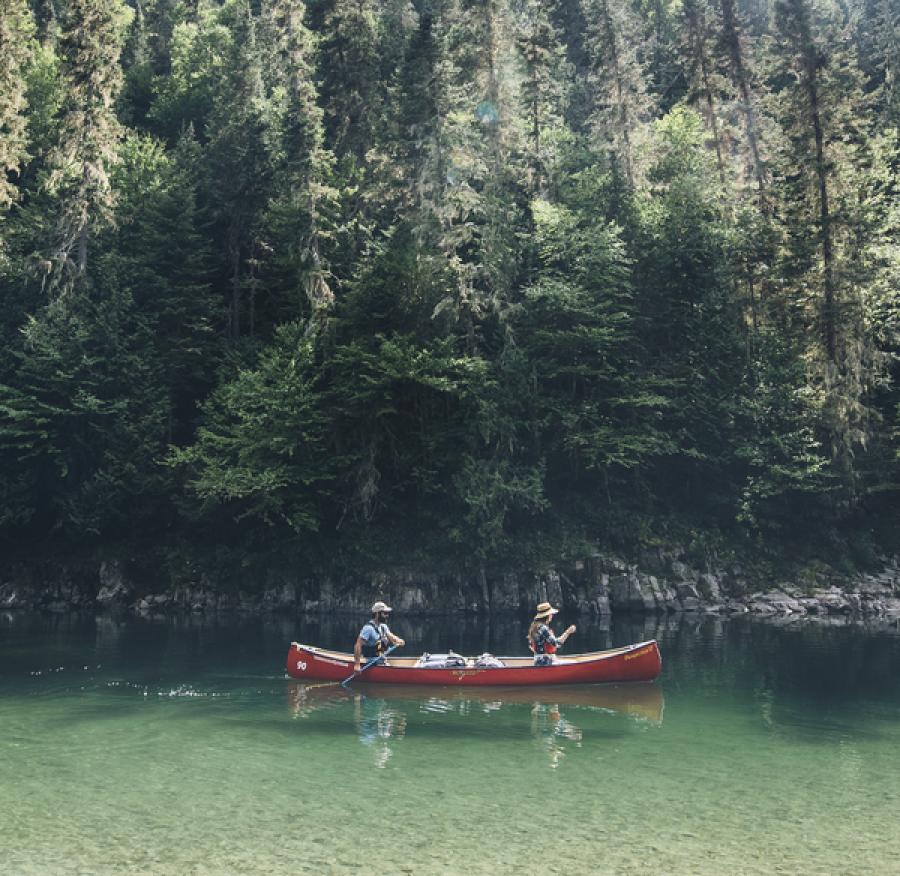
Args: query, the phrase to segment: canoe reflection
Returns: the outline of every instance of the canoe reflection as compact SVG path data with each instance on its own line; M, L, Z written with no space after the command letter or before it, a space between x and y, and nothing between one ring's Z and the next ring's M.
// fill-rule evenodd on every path
M454 687L365 684L353 689L337 684L306 684L291 680L288 686L288 703L290 711L298 718L306 718L318 710L352 704L355 726L360 740L373 754L376 767L383 768L393 753L392 744L404 738L407 727L407 712L417 705L420 712L469 714L470 704L478 704L480 712L494 712L508 705L531 705L531 731L535 747L548 757L550 767L555 769L567 746L581 747L582 731L573 722L578 710L583 708L622 713L655 723L661 723L664 703L663 691L652 682L628 684L549 687ZM561 710L574 707L566 717Z
M292 680L288 686L288 704L292 712L299 713L355 700L361 697L372 699L416 701L430 706L430 710L440 711L442 706L449 710L469 702L486 704L499 709L505 704L532 704L536 706L577 706L634 715L655 723L662 722L664 703L663 691L653 682L623 684L545 687L483 687L455 688L427 686L366 684L357 688L347 688L337 684L308 685Z

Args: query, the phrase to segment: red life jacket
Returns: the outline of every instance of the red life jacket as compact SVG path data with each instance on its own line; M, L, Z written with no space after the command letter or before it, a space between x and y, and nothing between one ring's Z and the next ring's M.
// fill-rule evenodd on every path
M552 642L547 641L543 643L542 649L540 653L552 654L557 651L557 647ZM529 647L532 652L535 652L535 646L533 641L529 640Z

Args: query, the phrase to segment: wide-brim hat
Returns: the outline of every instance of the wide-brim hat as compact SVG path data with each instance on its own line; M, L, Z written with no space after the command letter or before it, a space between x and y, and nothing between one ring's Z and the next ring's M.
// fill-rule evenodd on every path
M553 608L548 601L537 605L537 613L533 619L537 620L545 617L549 617L559 612L558 610Z
M372 614L381 613L389 613L393 610L383 602L380 601L375 603L372 607Z

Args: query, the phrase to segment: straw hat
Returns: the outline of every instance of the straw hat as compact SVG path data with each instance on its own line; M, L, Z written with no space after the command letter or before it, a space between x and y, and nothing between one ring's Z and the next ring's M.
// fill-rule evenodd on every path
M549 602L539 603L537 609L537 613L533 619L537 620L545 617L549 617L559 612L557 609L552 608Z
M371 611L373 615L377 613L389 613L393 610L383 602L379 601L374 604Z

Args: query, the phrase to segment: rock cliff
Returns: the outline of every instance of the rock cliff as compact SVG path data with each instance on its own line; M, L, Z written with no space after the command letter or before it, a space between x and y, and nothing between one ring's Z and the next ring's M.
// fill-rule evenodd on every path
M427 571L400 568L338 577L305 575L302 570L282 569L270 572L263 584L243 590L202 579L202 584L176 586L164 592L148 592L129 578L122 564L111 558L97 568L17 569L8 571L0 584L0 609L38 609L54 612L79 610L160 612L269 611L309 614L366 613L374 600L382 599L407 616L477 612L527 612L539 602L548 601L571 612L603 617L619 613L663 615L681 613L783 615L881 615L900 617L900 565L895 557L886 561L880 573L841 577L827 570L793 580L751 584L741 567L692 569L677 549L644 555L640 566L598 553L574 564L538 571L522 569L493 572L484 568Z

